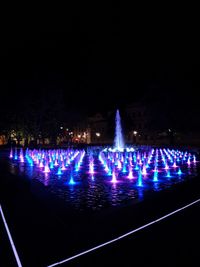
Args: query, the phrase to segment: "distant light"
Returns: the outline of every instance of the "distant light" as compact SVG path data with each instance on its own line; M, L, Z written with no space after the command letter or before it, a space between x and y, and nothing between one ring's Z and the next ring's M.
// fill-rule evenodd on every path
M60 128L61 129L63 129L62 125Z
M168 129L169 132L171 132L171 129Z
M79 134L78 137L79 138L82 136Z
M133 134L136 136L138 132L137 131L133 131Z
M97 137L100 137L101 134L98 132L96 134Z

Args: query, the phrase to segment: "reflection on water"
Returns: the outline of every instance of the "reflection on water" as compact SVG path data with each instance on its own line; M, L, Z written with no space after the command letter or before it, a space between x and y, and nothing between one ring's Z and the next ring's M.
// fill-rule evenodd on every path
M49 174L48 173L44 173L44 185L47 186L49 185Z
M145 197L145 193L148 192L160 191L184 180L197 175L198 170L196 164L192 165L188 167L182 168L182 174L178 175L177 169L170 168L170 176L168 170L164 169L160 169L158 173L158 181L153 181L154 173L151 169L146 176L141 174L140 170L133 169L133 179L128 179L126 174L121 173L117 178L117 183L111 183L112 176L107 175L102 172L102 166L98 162L97 157L95 160L95 172L91 174L88 171L88 160L86 156L83 162L80 172L74 172L70 169L63 170L62 175L58 175L56 169L50 173L43 173L40 168L35 166L31 166L26 162L9 161L9 171L13 174L27 177L31 180L36 180L41 182L45 187L45 189L62 199L70 206L76 209L81 210L89 209L94 210L99 210L105 207L112 206L117 206L131 200L141 200Z

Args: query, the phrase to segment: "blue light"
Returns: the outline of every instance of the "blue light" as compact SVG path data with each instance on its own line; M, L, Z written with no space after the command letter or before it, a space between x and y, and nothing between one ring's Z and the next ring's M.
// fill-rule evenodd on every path
M74 185L75 183L75 182L72 175L71 175L69 183L69 185Z
M158 181L158 172L156 171L154 172L153 181L156 182Z
M75 166L75 171L78 172L80 167L79 163L76 163Z
M126 165L124 163L123 166L122 172L125 173L126 173Z
M110 167L107 174L108 176L112 176L112 171Z
M59 166L57 173L57 175L62 175L62 172L60 167Z
M50 164L50 169L53 169L54 167L53 161L51 161Z
M166 177L170 178L171 176L170 171L168 169Z
M137 186L142 187L143 186L142 175L141 171L140 170L138 177Z
M31 158L26 159L28 160L28 163L31 167L34 166L33 161Z
M18 159L17 150L18 149L15 149L14 158L16 161Z
M15 159L20 167L27 168L27 166L32 173L36 168L36 174L39 172L49 173L48 165L50 169L55 169L48 175L50 185L52 181L59 180L59 187L62 183L67 186L77 184L80 186L83 184L78 182L83 178L85 185L85 177L88 176L90 183L94 185L100 183L111 181L114 185L118 183L119 187L124 185L129 186L126 178L133 179L131 185L139 187L142 192L144 187L148 189L152 186L155 190L156 181L159 186L162 190L162 183L171 183L170 177L175 178L171 181L173 182L176 178L178 182L182 181L182 175L186 175L182 171L191 164L190 170L186 172L188 176L195 172L195 167L199 162L193 154L186 154L172 150L154 150L142 147L134 152L126 152L103 150L94 152L92 157L87 160L83 160L83 166L81 165L81 161L84 155L83 151L70 149L48 150L37 149L24 151L17 149L13 149L13 163ZM26 163L21 165L19 161L23 161L23 156ZM65 174L67 175L68 179L61 179ZM74 176L76 180L76 174L78 176L76 183L73 178ZM149 175L144 176L147 170ZM66 164L69 167L65 170ZM30 166L35 166L32 168L28 167ZM89 176L88 171L90 165ZM164 182L164 177L167 177ZM94 183L90 181L95 181Z
M134 169L137 170L139 170L139 166L137 164Z
M177 173L178 175L182 175L182 172L180 168L179 168Z

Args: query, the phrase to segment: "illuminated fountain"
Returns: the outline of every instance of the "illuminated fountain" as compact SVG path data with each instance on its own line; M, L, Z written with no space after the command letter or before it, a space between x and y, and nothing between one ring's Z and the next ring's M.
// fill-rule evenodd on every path
M136 149L122 147L122 143L117 149L108 148L87 153L83 150L73 149L52 149L46 150L38 149L28 150L11 149L9 157L15 168L22 166L27 170L27 175L32 175L33 179L37 179L46 186L54 190L59 194L61 190L69 201L80 201L80 206L85 201L81 201L87 196L88 205L91 205L91 200L101 197L103 204L107 196L115 195L115 201L120 199L119 203L125 199L133 199L136 195L147 190L151 190L156 191L178 182L182 182L184 177L195 176L196 168L199 162L195 154L172 149L156 149L149 147L139 147ZM104 191L106 195L101 195Z
M118 151L123 151L125 147L123 137L121 124L121 120L119 112L119 110L117 110L116 115L115 121L116 125L115 130L114 148Z

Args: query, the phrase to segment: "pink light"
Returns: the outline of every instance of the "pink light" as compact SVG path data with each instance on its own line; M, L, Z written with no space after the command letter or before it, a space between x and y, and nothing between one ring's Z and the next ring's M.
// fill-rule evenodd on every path
M166 164L164 169L166 170L170 169L169 168L168 164Z
M129 168L129 172L128 177L129 179L133 179L134 178L133 175L132 168Z
M119 159L118 161L118 169L121 169L122 167L121 161Z
M62 165L61 171L62 170L66 170L66 168L63 160Z
M45 167L44 166L42 161L41 159L39 166L41 168Z
M105 170L108 174L109 169L107 165L105 166Z
M111 182L114 183L118 182L117 181L115 171L113 171L112 174L112 178Z
M175 169L177 166L175 160L173 166Z
M58 166L59 165L57 159L56 159L54 163L54 166Z
M144 164L142 171L142 175L147 175L146 166Z
M44 173L49 173L50 171L48 164L46 164L44 168Z
M94 174L94 167L93 162L94 161L90 162L89 168L89 172L90 174Z
M20 156L20 162L23 163L24 161L24 157L22 156Z
M13 158L13 152L11 148L10 155L10 156L8 157Z

